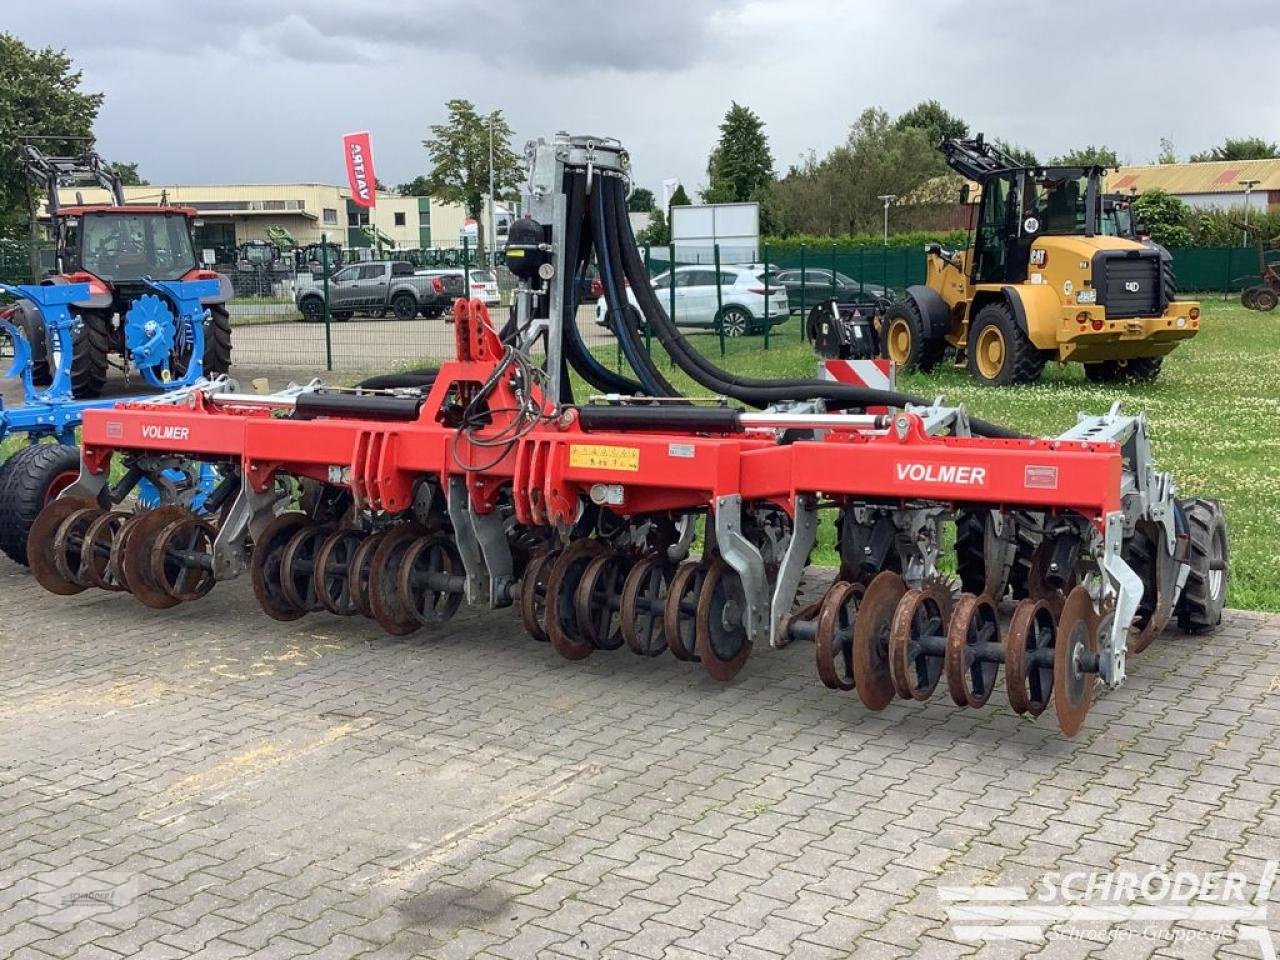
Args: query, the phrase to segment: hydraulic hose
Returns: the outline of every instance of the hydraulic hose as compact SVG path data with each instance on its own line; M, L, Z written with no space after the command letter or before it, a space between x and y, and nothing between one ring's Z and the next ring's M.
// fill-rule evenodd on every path
M790 379L766 380L737 376L715 365L690 345L668 316L651 285L627 218L620 211L625 209L624 187L617 178L606 178L609 182L605 189L606 223L613 232L615 241L607 246L619 255L616 263L629 281L646 319L675 364L703 387L757 407L765 407L773 403L820 398L833 408L864 408L872 406L930 405L926 399L895 391L878 390L814 379ZM969 425L975 434L999 438L1021 438L1025 435L1001 426L972 418Z

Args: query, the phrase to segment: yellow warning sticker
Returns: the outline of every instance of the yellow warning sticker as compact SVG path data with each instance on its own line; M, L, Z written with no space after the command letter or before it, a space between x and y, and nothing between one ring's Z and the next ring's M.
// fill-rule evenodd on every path
M635 472L639 469L639 448L584 444L571 444L569 454L569 466Z

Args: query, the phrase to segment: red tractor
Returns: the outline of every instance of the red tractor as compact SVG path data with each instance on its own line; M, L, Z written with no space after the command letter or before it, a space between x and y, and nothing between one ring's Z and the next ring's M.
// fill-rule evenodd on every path
M205 376L227 373L231 360L231 331L227 302L233 294L230 279L200 266L196 258L192 236L195 208L166 205L126 205L120 177L93 151L77 157L49 157L29 144L22 146L22 161L29 176L45 190L55 244L54 268L40 281L45 284L89 283L89 297L70 306L78 322L73 332L71 378L74 397L83 400L101 394L113 355L128 363L141 343L157 343L157 310L133 308L144 298L165 295L154 282L206 280L219 281L218 293L200 299L204 310L203 362ZM17 317L32 348L32 370L36 384L49 383L59 347L37 307L23 301ZM177 322L177 305L168 303L173 330L159 330L160 341L168 348L167 369L180 378L189 364L194 341ZM58 187L90 181L106 189L111 199L108 203L61 205Z

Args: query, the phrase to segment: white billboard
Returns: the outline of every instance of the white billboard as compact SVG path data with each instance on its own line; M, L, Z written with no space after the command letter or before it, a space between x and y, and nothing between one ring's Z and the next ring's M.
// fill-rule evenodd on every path
M678 206L671 207L671 233L676 259L680 262L711 262L714 256L714 247L719 244L721 263L731 264L756 262L759 257L759 204L755 202Z

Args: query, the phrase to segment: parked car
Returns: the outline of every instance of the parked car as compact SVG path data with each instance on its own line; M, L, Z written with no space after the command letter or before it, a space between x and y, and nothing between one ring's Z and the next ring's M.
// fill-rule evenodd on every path
M784 285L766 285L764 268L757 266L721 266L720 271L719 301L717 295L716 271L713 266L694 266L677 267L674 272L674 321L678 326L693 328L714 328L719 314L726 337L762 333L766 325L777 326L789 318L788 296ZM664 307L672 313L672 273L668 272L653 278L653 287ZM607 301L603 297L597 301L597 324L609 328ZM638 306L633 291L628 287L625 294L631 303Z
M775 269L771 271L772 280L786 287L791 312L806 314L817 304L832 299L832 272L829 268L807 267L802 272L800 268ZM842 304L863 306L873 310L877 301L892 302L897 295L892 289L876 284L862 283L840 272L835 272L835 299Z
M489 307L494 307L499 305L501 301L499 288L495 274L489 269L471 269L469 273L470 290L469 297L473 299L479 299Z
M382 318L389 311L396 319L407 320L419 315L430 318L441 314L457 297L462 296L464 286L460 271L430 271L424 274L416 274L412 263L402 261L375 261L350 265L333 274L329 281L329 299L331 314L335 320L349 320L356 312ZM300 288L294 298L304 321L321 323L324 318L323 286L316 284Z

